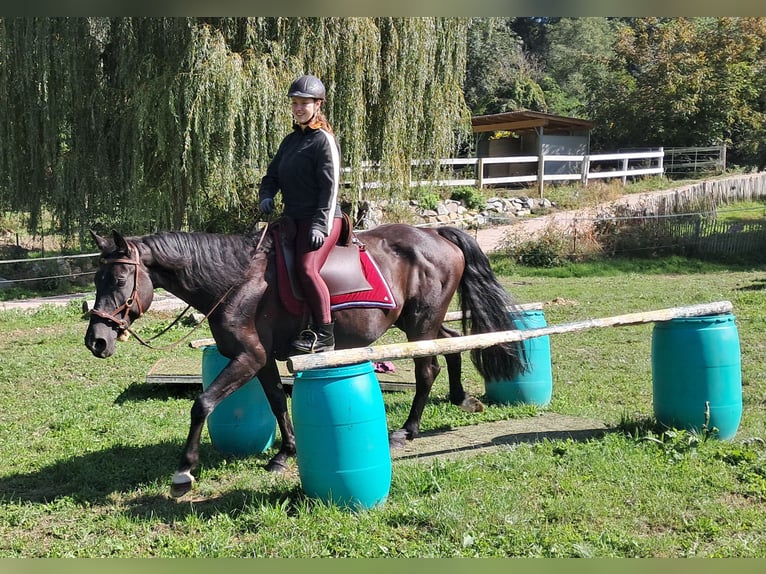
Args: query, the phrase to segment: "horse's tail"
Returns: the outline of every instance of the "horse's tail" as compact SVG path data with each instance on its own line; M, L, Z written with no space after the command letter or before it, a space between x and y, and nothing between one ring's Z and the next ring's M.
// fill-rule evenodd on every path
M476 241L468 233L452 227L437 228L438 234L458 246L464 254L465 267L458 290L458 297L463 315L462 328L464 333L468 333L469 323L471 334L495 332L518 329L523 323L523 318L512 297L501 285L492 270L489 260ZM473 349L470 354L473 363L484 380L505 380L512 379L526 369L526 359L523 342L518 341L496 345L482 349Z

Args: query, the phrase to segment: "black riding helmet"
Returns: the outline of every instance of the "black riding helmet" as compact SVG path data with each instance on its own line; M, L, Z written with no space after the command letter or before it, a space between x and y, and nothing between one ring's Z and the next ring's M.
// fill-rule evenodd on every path
M294 81L291 85L288 92L288 97L303 97L324 100L326 95L325 87L321 81L316 77L312 75L303 75Z

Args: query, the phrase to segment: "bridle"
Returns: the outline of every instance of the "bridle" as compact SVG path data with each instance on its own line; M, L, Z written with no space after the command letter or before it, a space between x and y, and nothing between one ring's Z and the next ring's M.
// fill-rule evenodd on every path
M112 258L100 258L101 265L118 263L132 265L134 270L134 285L132 293L123 303L110 313L105 312L94 308L90 310L90 315L95 315L107 321L115 324L118 330L123 331L129 331L130 323L128 319L130 311L134 304L138 306L138 317L140 317L145 313L138 293L139 281L138 267L140 263L137 251L134 251L134 259L122 257Z
M136 332L131 329L128 319L130 311L134 304L138 306L138 319L145 313L138 291L139 283L139 275L138 268L140 264L137 250L133 249L134 259L122 257L108 258L101 257L100 261L101 265L118 263L132 265L134 270L134 286L131 295L110 314L97 309L91 309L89 313L97 316L115 325L120 332L126 331L135 337L138 342L147 347L155 348L149 343L159 337L175 326L192 306L188 305L175 320L159 333L146 340L142 339ZM172 348L184 339L181 339L167 348Z

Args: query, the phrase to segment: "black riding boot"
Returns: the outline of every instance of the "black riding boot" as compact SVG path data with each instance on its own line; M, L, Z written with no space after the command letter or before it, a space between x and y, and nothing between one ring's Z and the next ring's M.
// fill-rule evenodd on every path
M321 324L312 328L310 325L308 329L301 331L298 338L292 342L292 346L299 352L304 353L315 353L334 350L335 341L334 338L334 322L325 324Z

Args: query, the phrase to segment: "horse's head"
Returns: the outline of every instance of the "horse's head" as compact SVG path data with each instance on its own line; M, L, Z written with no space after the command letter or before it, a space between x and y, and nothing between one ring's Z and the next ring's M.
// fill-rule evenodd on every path
M85 345L96 357L103 358L111 356L115 350L115 341L127 331L134 320L140 317L149 307L153 299L153 285L147 269L141 261L138 248L114 230L111 238L104 238L91 231L92 236L101 252L100 264L95 276L96 298L94 306L90 313L90 321L85 337Z

